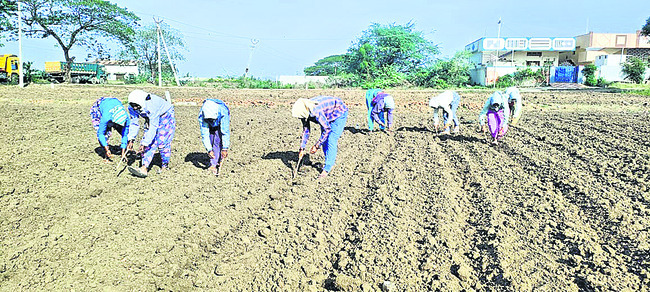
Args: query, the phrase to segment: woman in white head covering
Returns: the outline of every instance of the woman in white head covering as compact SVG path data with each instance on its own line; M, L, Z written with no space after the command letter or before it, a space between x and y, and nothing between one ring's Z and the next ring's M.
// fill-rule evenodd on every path
M225 103L218 99L206 99L199 113L199 120L202 142L210 158L210 165L209 170L213 175L218 176L223 160L227 157L230 144L230 113L229 109Z
M131 144L137 136L140 128L139 119L141 117L148 121L148 126L145 131L138 150L142 154L142 164L140 168L135 168L129 167L129 171L133 174L139 177L146 177L148 174L148 169L156 150L159 150L162 160L161 171L168 169L168 165L171 157L171 144L175 131L176 125L173 105L166 100L156 95L148 93L142 90L134 90L128 95L130 119L129 140Z
M510 125L515 126L518 122L521 116L522 110L522 98L519 89L516 87L510 87L506 89L505 94L506 98L508 99L509 109L511 113Z
M443 109L443 126L445 135L450 133L451 124L452 120L454 124L454 132L455 134L459 132L460 121L458 117L457 112L461 99L460 95L454 91L445 91L438 95L431 98L429 102L429 106L433 108L434 112L433 113L434 127L437 133L439 130L439 109Z
M479 115L479 121L482 131L486 131L485 124L486 117L489 130L493 139L492 143L496 145L504 136L508 129L508 120L510 115L510 111L507 102L507 98L498 91L496 91L485 102L483 109Z

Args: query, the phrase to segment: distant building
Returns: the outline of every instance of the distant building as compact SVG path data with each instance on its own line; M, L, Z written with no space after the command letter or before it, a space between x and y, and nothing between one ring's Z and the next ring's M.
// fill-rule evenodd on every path
M646 36L641 36L639 30L635 33L596 33L592 32L582 35L576 37L576 50L571 54L561 55L562 60L569 60L577 65L582 65L595 64L598 57L606 55L608 56L617 55L620 62L625 62L625 58L621 58L621 56L638 56L646 59L650 57L650 38ZM610 60L609 65L612 65Z
M507 38L481 38L467 45L465 49L471 52L470 62L474 64L474 68L470 70L471 81L476 84L483 85L491 85L501 76L516 72L518 68L525 68L530 67L535 70L545 66L560 66L561 55L572 53L576 48L576 39L572 37L540 37L536 38L526 37L509 37Z
M560 82L571 83L580 83L584 81L581 73L583 66L592 64L598 67L596 76L601 77L608 81L625 81L621 65L630 56L635 56L650 60L650 37L642 36L638 30L636 33L596 33L592 32L574 37L563 38L481 38L467 45L465 49L473 53L470 60L475 66L470 72L471 79L474 84L487 85L494 84L500 76L513 73L519 69L527 67L537 71L542 66L550 66L548 81L552 83Z
M107 76L107 80L123 80L126 75L138 75L139 71L137 61L127 60L98 60L93 63L104 65L106 72Z

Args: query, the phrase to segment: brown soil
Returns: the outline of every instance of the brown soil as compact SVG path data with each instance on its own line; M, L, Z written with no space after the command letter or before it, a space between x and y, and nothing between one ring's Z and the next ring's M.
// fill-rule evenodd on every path
M431 111L425 106L433 91L392 91L398 105L395 133L365 133L365 119L363 90L215 90L196 88L169 89L176 102L177 128L169 171L158 175L156 165L147 179L137 179L125 171L118 174L115 163L104 163L95 150L99 147L89 121L89 106L100 96L126 97L131 88L112 86L29 86L24 91L10 86L0 90L0 290L193 290L294 291L303 290L381 291L383 287L404 291L647 291L650 286L650 182L650 108L647 97L595 92L524 92L525 107L520 126L511 129L501 146L489 146L484 135L475 131L477 114L488 92L462 92L461 135L437 136L431 131ZM322 151L307 158L297 179L290 179L300 141L300 123L290 117L289 105L295 98L327 94L340 96L352 107L348 125L340 142L337 163L329 178L317 182L318 164L323 162ZM232 148L219 178L209 175L196 119L201 99L219 97L232 106ZM117 132L109 143L117 145Z

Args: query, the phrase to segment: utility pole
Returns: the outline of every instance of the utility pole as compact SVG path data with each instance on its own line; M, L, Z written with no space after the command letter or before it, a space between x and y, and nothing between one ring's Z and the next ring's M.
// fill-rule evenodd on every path
M251 63L254 50L259 42L259 40L255 39L251 39L251 50L249 56L249 57L245 71L244 79L246 79L248 76L250 65Z
M156 19L154 16L154 20L157 26L157 33L158 31L157 38L157 49L158 65L159 87L162 87L162 77L161 58L161 54L160 37L161 39L160 32L160 28L159 24L161 21Z
M22 45L22 12L21 1L17 1L18 9L18 22L19 32L18 36L19 54L19 87L22 88L24 87L24 77L23 66Z
M494 73L495 76L497 75L497 71L496 66L498 64L499 58L499 50L501 42L500 36L501 24L501 18L499 18L498 25L498 32L497 37L498 47L496 53L496 59L495 63L493 67ZM495 78L494 82L494 87L496 87L497 80ZM495 77L496 78L498 78L499 77Z
M175 78L176 83L180 88L180 83L177 75L175 67L171 59L169 52L168 47L162 33L162 31L158 22L157 23L157 27L159 38L160 39L162 39L163 44L165 48L166 54ZM160 58L160 52L159 54L159 60ZM160 67L160 62L159 65Z

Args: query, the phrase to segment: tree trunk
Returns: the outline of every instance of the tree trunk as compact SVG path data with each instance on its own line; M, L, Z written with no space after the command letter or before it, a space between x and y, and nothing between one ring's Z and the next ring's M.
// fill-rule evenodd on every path
M65 70L64 81L67 83L71 83L71 70L72 60L69 54L69 49L63 48L65 58L66 62Z

